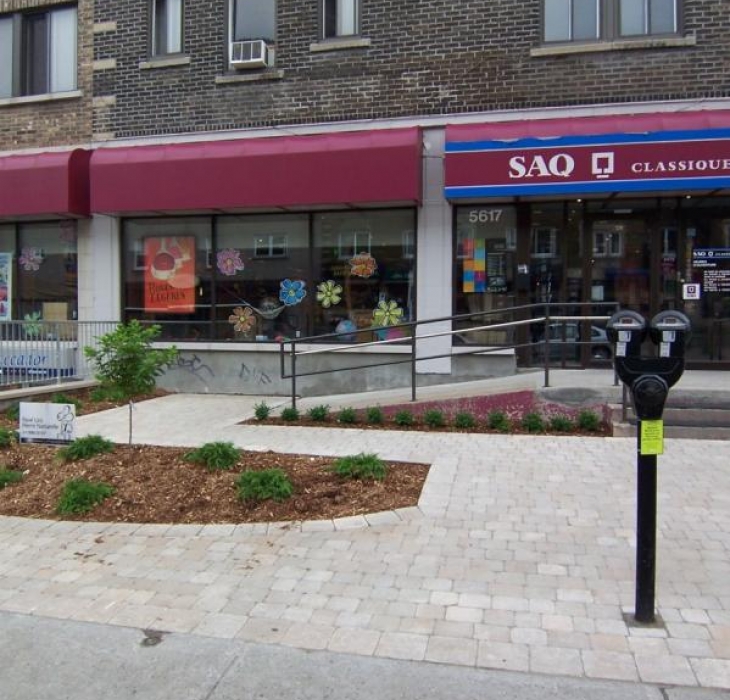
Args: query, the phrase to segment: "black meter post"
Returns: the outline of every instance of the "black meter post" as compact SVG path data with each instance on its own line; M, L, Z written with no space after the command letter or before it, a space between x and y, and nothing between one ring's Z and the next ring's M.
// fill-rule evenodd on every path
M690 321L682 312L666 311L655 316L649 325L639 313L623 310L613 315L607 325L607 336L615 344L614 361L616 373L629 389L637 419L637 534L635 620L641 623L655 623L657 472L657 457L663 437L662 417L669 390L682 376L684 369L684 353L690 330ZM658 354L644 357L641 349L648 333Z

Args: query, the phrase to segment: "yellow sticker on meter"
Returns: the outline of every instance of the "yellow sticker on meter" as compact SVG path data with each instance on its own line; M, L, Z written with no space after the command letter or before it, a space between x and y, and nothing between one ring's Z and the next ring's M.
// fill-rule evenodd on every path
M648 456L651 455L659 455L663 454L664 444L664 425L663 420L645 420L641 422L640 449L640 454Z

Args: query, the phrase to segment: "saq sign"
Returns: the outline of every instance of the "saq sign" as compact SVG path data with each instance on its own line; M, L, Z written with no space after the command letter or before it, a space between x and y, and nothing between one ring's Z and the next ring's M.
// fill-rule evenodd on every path
M446 194L449 198L508 195L673 190L726 187L730 186L730 134L723 138L682 140L670 138L654 142L645 136L632 143L629 134L616 137L565 137L544 139L544 144L537 139L511 142L478 142L446 143ZM663 134L651 134L659 139Z

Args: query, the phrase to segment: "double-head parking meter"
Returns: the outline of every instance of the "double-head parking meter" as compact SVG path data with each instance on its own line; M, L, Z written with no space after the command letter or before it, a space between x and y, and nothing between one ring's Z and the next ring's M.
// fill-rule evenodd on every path
M607 323L607 337L615 344L614 363L616 373L631 392L635 412L638 419L637 434L637 535L636 570L636 605L634 619L640 623L655 623L656 522L657 480L656 455L662 453L663 431L662 415L669 390L680 378L684 371L684 355L691 328L689 319L683 313L672 310L659 313L648 324L644 317L633 311L623 310L614 314ZM651 356L642 356L642 346L648 334L658 354Z
M684 354L690 331L690 321L683 313L676 311L665 311L656 315L647 327L647 320L635 311L623 310L614 314L607 323L607 336L615 345L615 368L619 377L631 391L635 412L640 420L660 420L669 389L680 379L684 370ZM658 356L642 357L641 349L647 333L658 349Z

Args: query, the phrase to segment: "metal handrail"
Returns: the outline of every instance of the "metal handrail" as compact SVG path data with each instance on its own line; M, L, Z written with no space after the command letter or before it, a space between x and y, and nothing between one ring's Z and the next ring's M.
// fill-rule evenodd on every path
M411 363L411 401L416 401L416 363L426 361L451 357L455 354L453 344L449 352L421 357L416 356L417 342L428 339L473 333L477 331L507 329L536 324L544 324L543 340L536 342L502 344L490 347L476 347L470 351L459 347L458 355L484 354L544 345L544 386L549 387L550 345L592 345L603 344L610 346L610 342L585 340L567 341L563 325L563 338L559 340L550 340L550 325L556 323L597 321L608 321L610 315L550 315L551 309L557 307L585 308L608 307L614 311L619 308L618 302L569 302L520 305L501 309L410 321L393 325L283 340L279 344L281 379L291 379L291 406L296 407L296 378L344 371L348 371L407 363ZM330 369L302 372L297 372L297 358L328 353L346 352L370 347L394 345L402 347L407 345L411 348L407 358L372 364L360 364ZM416 328L431 324L466 320L538 310L544 311L542 315L512 321L492 323L469 328L428 333L417 336ZM366 333L376 333L396 329L411 329L410 337L406 338L393 338L297 351L297 346ZM290 358L290 373L286 371L286 356ZM614 385L619 383L614 373Z

